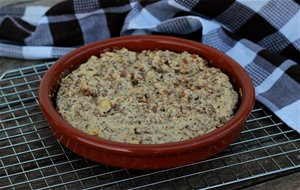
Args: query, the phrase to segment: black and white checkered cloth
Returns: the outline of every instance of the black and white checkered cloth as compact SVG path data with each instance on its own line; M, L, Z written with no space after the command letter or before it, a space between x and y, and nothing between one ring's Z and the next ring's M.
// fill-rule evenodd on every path
M300 0L169 0L158 1L154 0L74 0L60 3L52 7L0 8L0 56L13 58L28 59L58 58L77 47L96 41L117 36L151 34L168 35L191 39L206 44L226 53L244 67L254 82L256 93L256 99L268 107L288 125L300 132L300 11Z

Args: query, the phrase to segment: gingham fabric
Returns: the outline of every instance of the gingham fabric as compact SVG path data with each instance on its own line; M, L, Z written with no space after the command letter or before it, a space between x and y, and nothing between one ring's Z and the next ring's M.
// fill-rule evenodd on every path
M157 35L168 35L186 38L204 43L226 53L244 67L252 79L256 89L256 98L270 109L289 126L300 132L300 40L300 0L294 0L173 0L135 0L131 1L125 0L74 0L60 3L52 7L0 8L0 56L24 59L35 59L58 58L81 45L117 36L150 34Z

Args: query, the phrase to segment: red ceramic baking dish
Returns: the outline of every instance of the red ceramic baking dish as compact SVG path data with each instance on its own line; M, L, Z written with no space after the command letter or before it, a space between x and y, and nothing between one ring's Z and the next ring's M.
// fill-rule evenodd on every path
M174 167L202 160L217 154L238 138L245 122L251 111L255 100L253 85L251 80L245 71L233 60L224 54L212 48L196 42L178 38L162 36L147 35L145 36L137 36L119 37L93 43L79 48L62 57L51 66L44 76L40 84L39 91L39 101L41 109L51 128L54 134L59 141L74 152L88 159L109 165L119 167L137 169L158 169ZM197 54L209 61L212 66L219 68L230 77L235 89L240 93L238 109L233 117L224 126L209 133L192 139L178 142L159 144L130 144L110 141L89 135L73 127L63 119L55 109L55 98L59 85L61 79L81 64L85 62L93 55L99 56L100 52L125 47L130 50L136 51L161 49L162 50L170 50L176 52L181 52L186 51L190 53Z

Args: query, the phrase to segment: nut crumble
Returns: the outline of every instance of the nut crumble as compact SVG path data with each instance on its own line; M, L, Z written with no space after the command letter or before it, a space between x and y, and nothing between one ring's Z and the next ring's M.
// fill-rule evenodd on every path
M157 144L187 140L207 133L220 127L233 116L238 100L238 95L230 82L229 77L216 68L208 65L207 61L197 55L185 52L177 53L170 51L154 50L156 51L145 50L141 52L134 52L123 48L100 54L100 58L93 56L85 63L62 79L56 100L57 109L63 118L73 126L92 135L114 141L138 144Z

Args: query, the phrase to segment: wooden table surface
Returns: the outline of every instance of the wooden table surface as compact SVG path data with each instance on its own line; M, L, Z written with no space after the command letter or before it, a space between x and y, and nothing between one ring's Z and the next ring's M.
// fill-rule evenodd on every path
M270 176L270 177L253 180L249 183L249 187L242 189L245 190L255 190L259 189L268 190L295 190L300 189L300 172L289 172L287 173L283 173ZM0 76L6 71L16 68L20 67L29 66L35 64L43 63L50 60L34 60L36 61L28 60L22 60L6 58L0 58ZM54 4L63 1L61 0L6 0L0 0L0 6L21 7L29 5L39 5L50 6Z

